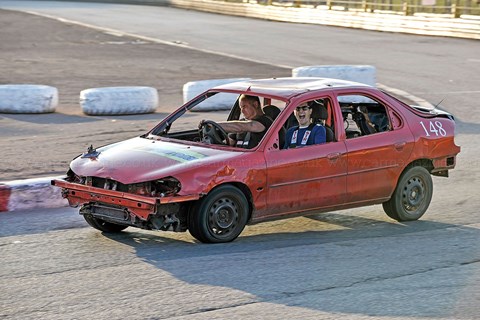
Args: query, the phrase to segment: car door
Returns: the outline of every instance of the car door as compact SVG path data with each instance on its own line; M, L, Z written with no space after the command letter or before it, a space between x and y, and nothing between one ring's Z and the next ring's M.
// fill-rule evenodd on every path
M337 206L343 204L345 200L346 182L346 150L343 142L331 142L326 144L294 149L279 150L266 153L268 191L267 196L267 216L274 216L310 210Z
M372 98L375 112L370 112L370 116L373 120L373 114L381 115L382 120L376 121L374 132L362 135L348 137L345 141L348 161L347 191L346 198L347 203L380 202L387 199L393 191L399 176L406 164L413 149L413 137L408 127L400 115L383 101L376 97L367 95L363 93L349 93L348 96L355 95L360 96L359 105L363 105L362 101L368 101ZM342 101L343 96L339 96L338 101ZM379 128L380 121L383 129ZM365 104L370 105L371 101Z
M333 141L322 144L312 145L290 149L269 148L265 149L265 156L267 169L267 211L259 215L263 217L272 217L319 209L331 208L341 205L345 202L347 163L345 141Z

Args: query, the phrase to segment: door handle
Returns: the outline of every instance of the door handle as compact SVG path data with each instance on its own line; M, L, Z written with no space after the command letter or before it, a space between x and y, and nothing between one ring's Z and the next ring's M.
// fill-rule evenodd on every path
M327 158L330 160L335 160L339 158L342 154L343 153L337 152L333 153L331 153L327 155Z
M406 142L402 141L404 142L399 142L394 144L395 149L399 151L403 150L404 146L405 148Z

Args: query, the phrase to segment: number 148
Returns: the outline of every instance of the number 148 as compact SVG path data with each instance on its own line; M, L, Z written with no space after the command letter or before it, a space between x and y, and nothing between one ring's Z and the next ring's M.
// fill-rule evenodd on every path
M425 132L427 137L429 137L432 133L432 135L435 134L435 136L446 136L446 132L444 128L442 127L442 123L439 121L429 121L428 124L428 130L427 127L423 122L424 121L420 121L420 123L423 128Z

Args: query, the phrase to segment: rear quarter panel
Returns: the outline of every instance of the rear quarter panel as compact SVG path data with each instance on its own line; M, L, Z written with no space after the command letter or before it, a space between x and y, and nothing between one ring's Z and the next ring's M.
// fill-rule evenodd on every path
M452 169L455 165L455 156L460 152L460 147L456 145L454 140L455 134L455 124L454 120L448 118L442 117L424 118L412 113L408 114L408 124L414 136L415 142L414 149L411 157L411 161L418 159L432 159L435 169L440 169L443 167ZM442 159L451 158L453 157L454 162L451 164L443 163Z

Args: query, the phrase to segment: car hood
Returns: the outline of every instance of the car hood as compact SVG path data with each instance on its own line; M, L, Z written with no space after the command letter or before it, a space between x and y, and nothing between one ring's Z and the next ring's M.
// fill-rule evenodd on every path
M70 167L75 174L82 176L92 176L111 179L127 184L149 181L170 176L208 164L222 163L240 155L244 152L231 151L163 141L152 140L138 137L96 149L98 153L94 152L85 153L73 160Z

